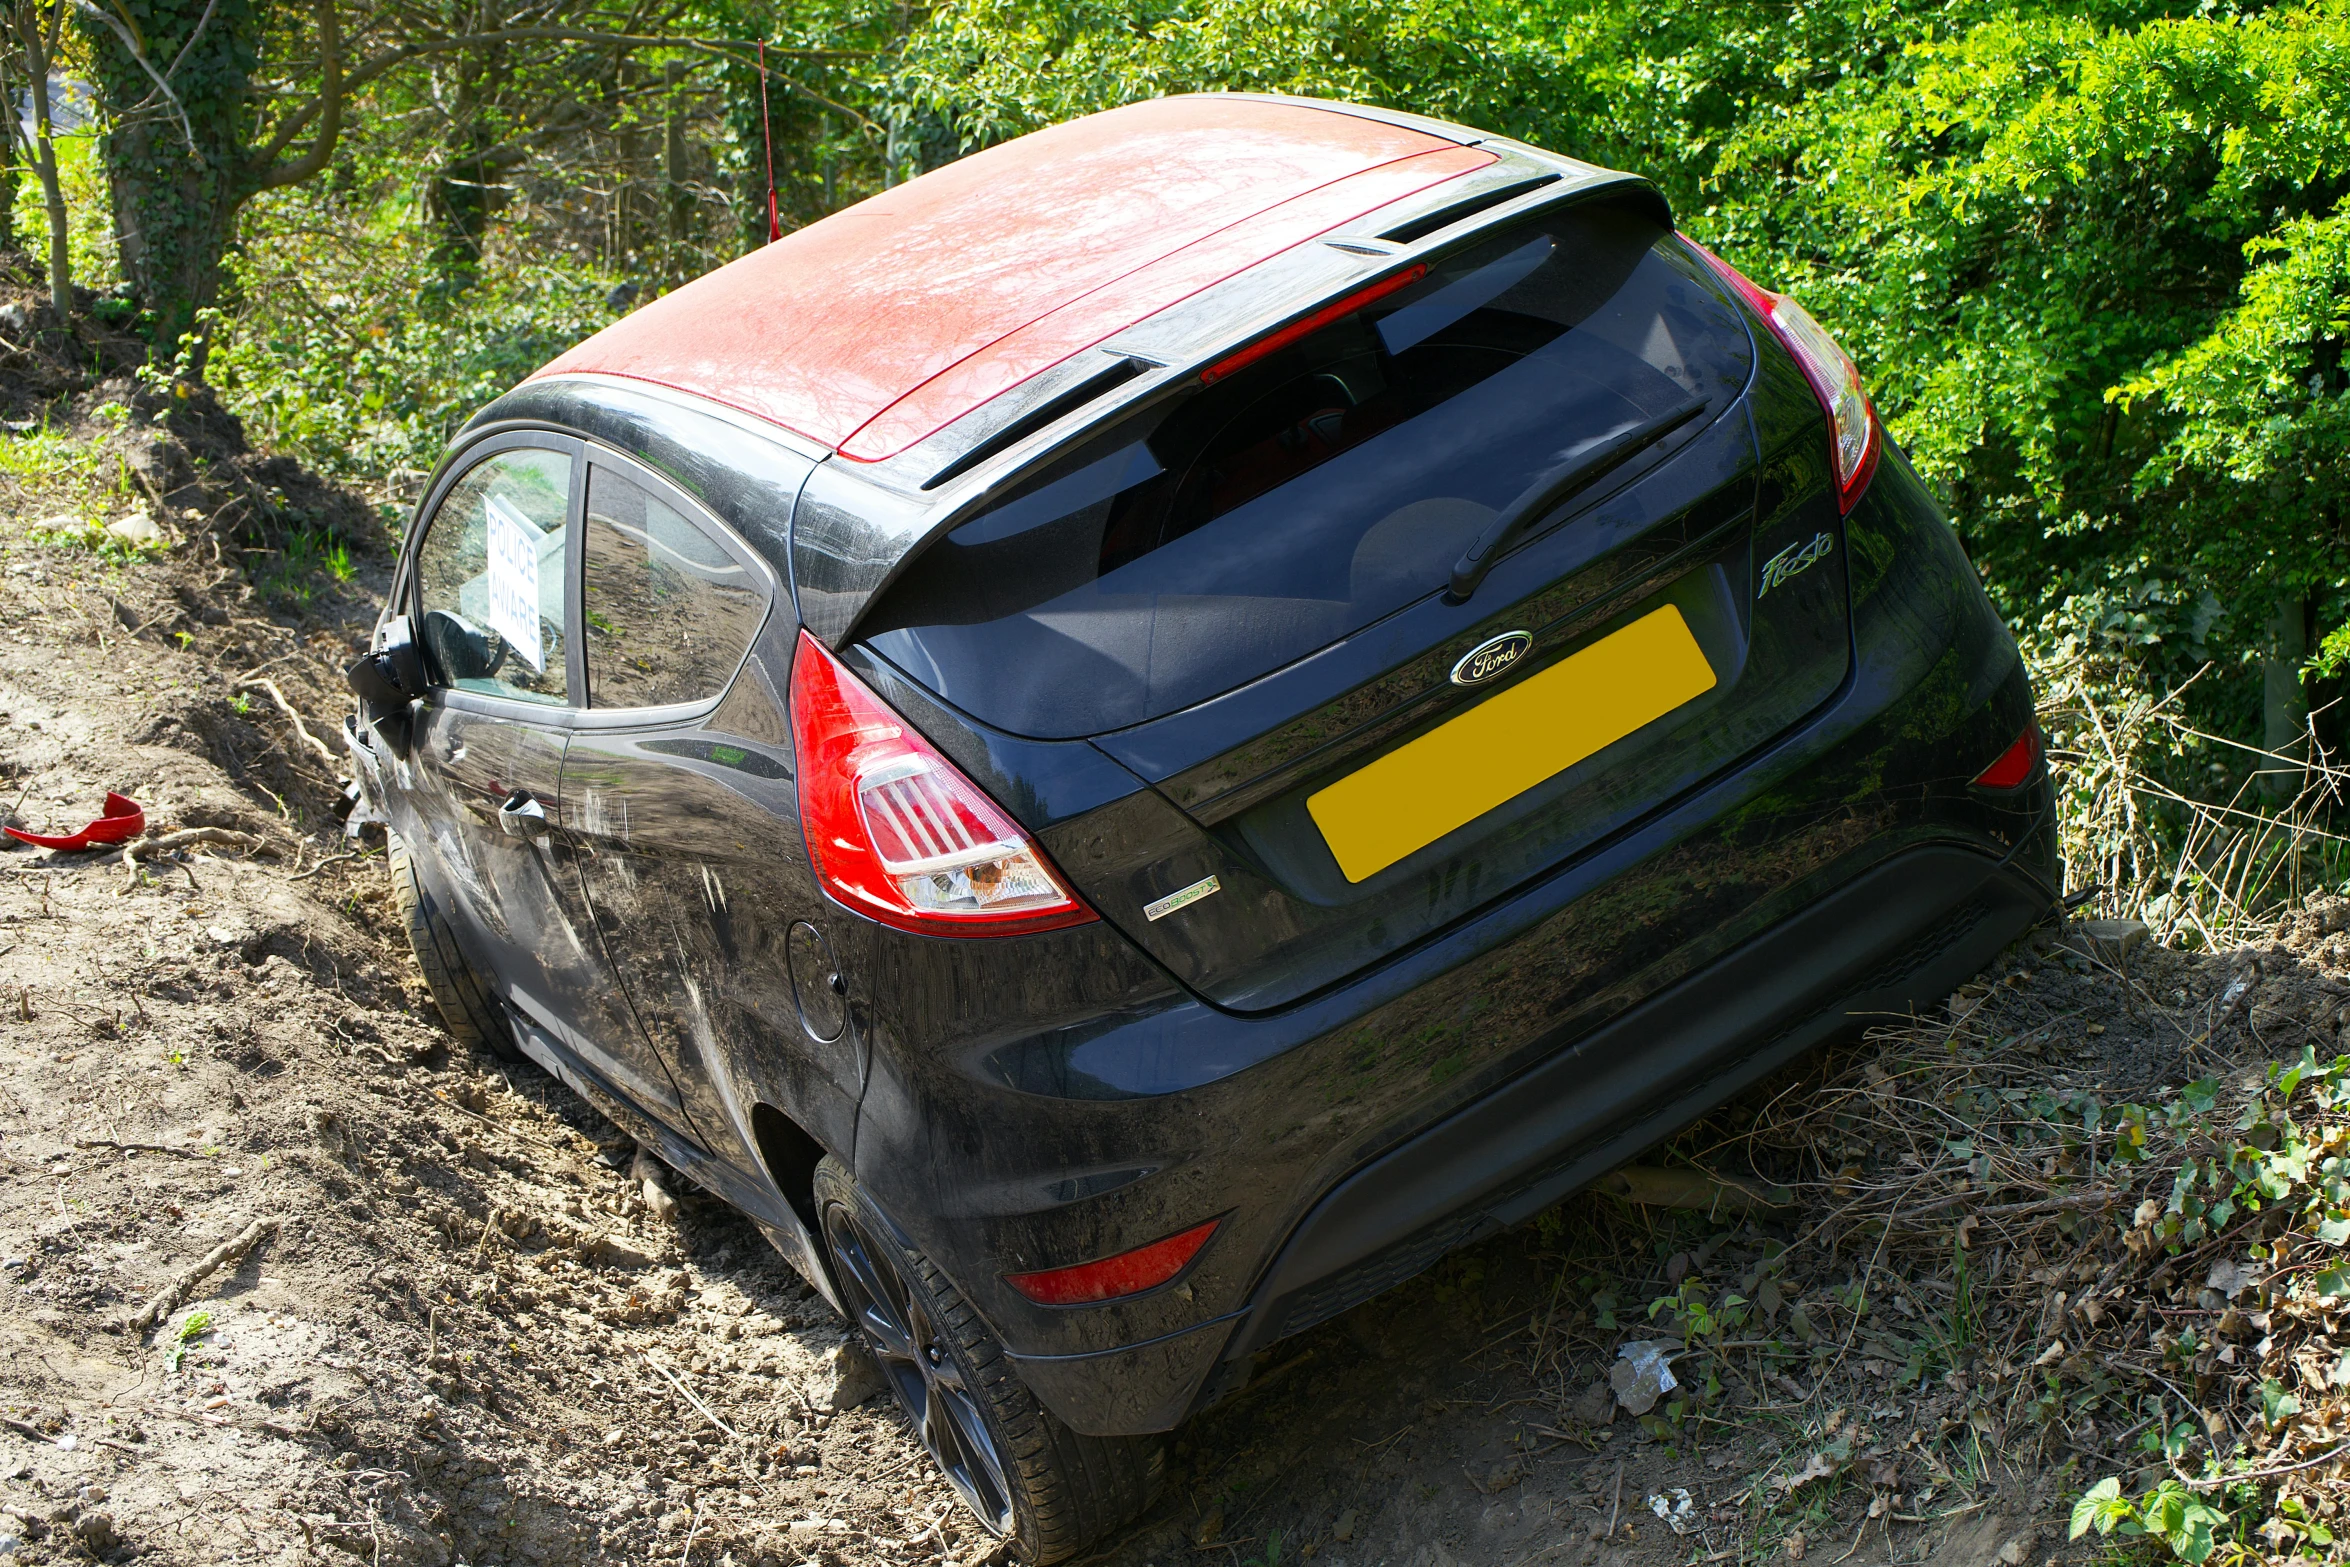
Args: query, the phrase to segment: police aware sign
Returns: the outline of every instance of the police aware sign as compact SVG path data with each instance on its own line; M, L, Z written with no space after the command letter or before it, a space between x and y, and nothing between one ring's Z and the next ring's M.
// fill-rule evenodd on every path
M539 550L544 534L501 497L487 498L487 614L489 625L533 670L544 671L540 628Z

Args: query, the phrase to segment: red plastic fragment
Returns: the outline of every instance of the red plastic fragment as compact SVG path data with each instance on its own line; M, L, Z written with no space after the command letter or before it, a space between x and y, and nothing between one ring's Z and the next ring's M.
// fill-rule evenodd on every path
M54 850L76 850L124 842L142 835L146 826L143 808L135 801L119 793L109 792L105 799L102 816L77 832L69 835L46 835L31 833L12 827L0 828L10 837L37 847Z

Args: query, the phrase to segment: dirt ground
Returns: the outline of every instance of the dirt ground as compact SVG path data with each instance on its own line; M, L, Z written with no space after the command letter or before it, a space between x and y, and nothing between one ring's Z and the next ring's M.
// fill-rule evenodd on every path
M674 1209L632 1173L634 1146L550 1079L452 1048L395 933L380 854L340 836L331 761L305 742L278 697L324 738L340 717L335 671L361 644L384 561L363 551L348 581L274 597L190 515L175 546L144 554L38 541L27 515L0 519L0 819L49 830L80 825L110 788L141 800L154 830L214 825L251 835L255 850L215 842L126 871L116 855L0 852L0 1556L29 1561L975 1563L990 1556L829 1314L748 1224L670 1177ZM1946 1375L1906 1374L1873 1325L1754 1353L1709 1404L1671 1422L1619 1412L1603 1381L1623 1341L1664 1336L1644 1308L1706 1277L1770 1304L1760 1336L1875 1291L1895 1318L1932 1314L1931 1284L1885 1277L1819 1201L1717 1220L1589 1195L1271 1353L1248 1391L1177 1436L1161 1501L1095 1559L1121 1567L1637 1564L1743 1561L2038 1563L2059 1557L2070 1496L2119 1464L2115 1420L2028 1445L2003 1441L1997 1394L2030 1375L1994 1348ZM1767 1182L1768 1130L1922 1040L1971 1039L2011 1080L2114 1099L2334 1037L2340 941L2195 957L2142 947L2119 973L2043 933L1932 1020L1775 1081L1678 1145L1699 1156L1731 1147ZM127 1320L193 1262L258 1219L276 1228L140 1333ZM1980 1290L2037 1311L2035 1259L1977 1241ZM1784 1483L1820 1451L1837 1473Z

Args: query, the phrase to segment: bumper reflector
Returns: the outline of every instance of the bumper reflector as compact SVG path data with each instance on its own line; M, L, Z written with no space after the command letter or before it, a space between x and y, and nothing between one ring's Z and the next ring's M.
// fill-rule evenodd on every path
M1991 790L2009 790L2020 786L2030 777L2040 755L2040 738L2035 725L2028 727L2001 756L1972 780L1974 786Z
M1188 1230L1122 1254L1060 1269L1005 1275L1006 1282L1027 1298L1044 1306L1069 1306L1093 1304L1131 1296L1164 1284L1181 1272L1202 1247L1221 1220L1212 1220Z

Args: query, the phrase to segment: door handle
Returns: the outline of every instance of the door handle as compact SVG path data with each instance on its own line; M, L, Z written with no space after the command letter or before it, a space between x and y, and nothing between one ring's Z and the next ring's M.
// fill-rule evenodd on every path
M507 835L523 838L536 838L544 835L549 827L544 806L527 791L518 789L511 793L499 807L498 818L501 827Z

